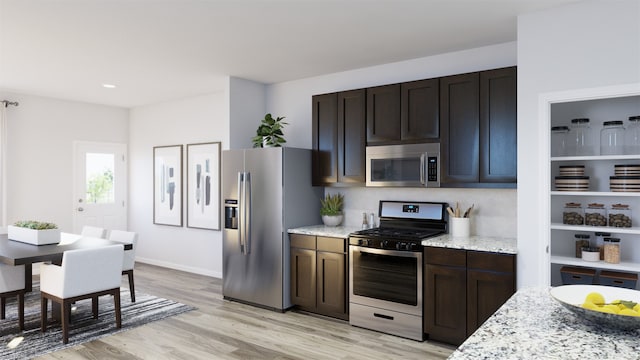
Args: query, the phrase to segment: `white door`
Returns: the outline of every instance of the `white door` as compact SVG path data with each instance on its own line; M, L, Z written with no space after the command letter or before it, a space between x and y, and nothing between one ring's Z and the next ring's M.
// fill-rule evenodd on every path
M127 205L125 201L127 197L127 168L125 160L126 144L86 142L76 141L74 145L74 186L73 232L80 233L83 225L90 225L104 228L108 230L114 229L127 230Z

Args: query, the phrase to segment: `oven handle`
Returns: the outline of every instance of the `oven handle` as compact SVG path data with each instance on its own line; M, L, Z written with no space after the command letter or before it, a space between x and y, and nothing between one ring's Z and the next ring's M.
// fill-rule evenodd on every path
M383 249L372 248L359 246L355 245L350 245L350 249L353 251L358 251L362 253L369 253L373 254L382 255L402 257L419 258L422 253L420 252L407 251L403 251Z

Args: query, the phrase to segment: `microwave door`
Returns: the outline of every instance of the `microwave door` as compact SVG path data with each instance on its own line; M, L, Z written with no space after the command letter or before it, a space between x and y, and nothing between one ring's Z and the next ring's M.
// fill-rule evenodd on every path
M417 154L387 155L372 155L367 158L367 186L392 187L425 187L427 182L422 179L426 177L423 169L426 165L421 165L424 152Z

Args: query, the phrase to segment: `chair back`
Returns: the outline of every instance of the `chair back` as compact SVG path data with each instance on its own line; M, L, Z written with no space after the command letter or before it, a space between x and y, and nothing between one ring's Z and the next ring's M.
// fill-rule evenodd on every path
M66 298L120 287L121 283L121 269L124 252L124 246L120 244L102 247L64 251L62 262L62 288L61 290L62 298Z
M137 243L137 233L133 232L118 230L111 230L108 238L109 240L119 242L125 244L132 244L132 250L126 250L124 256L122 270L130 270L134 268L135 259Z
M82 229L81 234L81 235L85 237L106 238L106 230L103 228L85 225Z
M10 265L0 264L0 293L2 293L20 290L25 288L25 265L14 266Z

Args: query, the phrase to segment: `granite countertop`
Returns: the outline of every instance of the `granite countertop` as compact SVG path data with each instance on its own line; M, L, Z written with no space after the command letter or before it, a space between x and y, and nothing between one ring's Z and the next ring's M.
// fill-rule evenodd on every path
M334 227L322 225L314 225L312 226L306 226L292 229L288 229L288 233L319 236L333 237L347 239L350 233L361 230L361 228L345 226L334 226Z
M423 246L428 246L492 252L510 254L517 254L517 246L515 238L488 237L481 236L461 237L454 237L447 234L421 241ZM289 229L287 233L297 234L343 238L347 239L350 233L361 230L360 228L351 226L339 226L333 227L322 225L315 225Z
M449 248L482 251L510 254L517 254L517 242L515 238L490 237L482 236L458 237L454 237L448 234L421 241L423 246L428 246Z
M612 329L599 326L580 319L553 299L549 293L549 288L530 287L521 289L515 294L448 358L449 360L506 359L640 359L640 329L630 331Z

